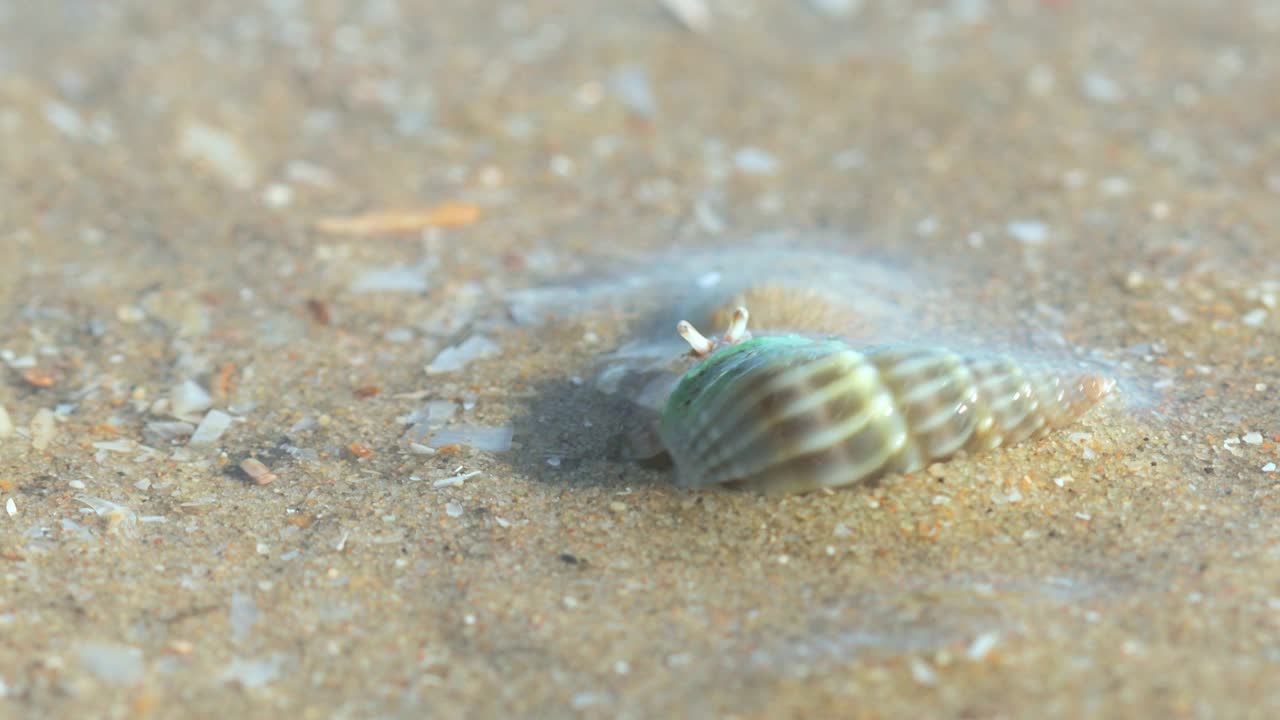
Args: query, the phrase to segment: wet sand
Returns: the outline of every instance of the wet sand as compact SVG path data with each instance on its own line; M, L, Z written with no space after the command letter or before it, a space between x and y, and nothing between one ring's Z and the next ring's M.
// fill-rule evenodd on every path
M712 2L705 24L653 3L68 2L0 3L0 578L0 714L16 717L1271 717L1280 708L1280 533L1275 522L1280 455L1280 95L1280 12L1273 3L948 2L944 3ZM629 342L653 342L699 299L781 279L841 291L859 340L925 338L1093 363L1120 380L1119 395L1066 433L865 487L781 498L675 488L669 469L624 461L618 442L634 412L624 393L604 393L600 374Z

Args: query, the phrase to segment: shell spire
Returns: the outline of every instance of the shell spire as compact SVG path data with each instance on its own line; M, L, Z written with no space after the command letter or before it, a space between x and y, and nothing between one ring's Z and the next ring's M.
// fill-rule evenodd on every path
M1027 369L1005 358L972 358L941 349L879 348L857 351L842 341L790 335L750 338L745 307L737 309L723 338L711 341L685 321L676 328L700 361L682 377L666 404L657 428L660 439L675 463L679 481L684 486L740 485L770 492L803 491L870 481L888 472L911 472L964 451L977 452L1036 438L1072 423L1114 390L1113 380L1095 376L1068 377L1057 373Z

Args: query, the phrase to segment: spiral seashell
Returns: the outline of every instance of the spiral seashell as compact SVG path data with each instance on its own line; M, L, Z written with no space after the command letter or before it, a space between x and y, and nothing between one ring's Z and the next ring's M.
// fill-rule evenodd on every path
M977 359L938 349L876 348L858 351L841 341L791 335L750 339L746 331L747 310L739 308L723 340L708 340L685 322L677 328L702 361L684 375L666 403L658 425L658 435L675 464L680 485L697 488L725 483L770 492L798 492L870 481L890 472L908 473L963 452L974 453L1041 437L1078 419L1112 390L1114 381L1092 375L1070 379L1059 374L1026 370L1007 358Z

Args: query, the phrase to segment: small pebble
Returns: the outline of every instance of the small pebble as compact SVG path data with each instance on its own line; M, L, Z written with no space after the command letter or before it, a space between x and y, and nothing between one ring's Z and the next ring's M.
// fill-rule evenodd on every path
M14 498L7 498L5 505L6 512L11 518L17 514L17 507Z
M141 682L146 673L146 664L142 649L121 644L101 642L90 642L77 645L76 652L80 668L107 685L119 687L131 687Z
M219 128L196 122L184 126L180 134L178 146L179 155L211 171L223 181L235 188L244 190L254 186L257 174L254 159L235 136Z
M921 685L932 686L937 684L938 680L936 672L924 661L918 658L912 658L910 662L910 669L912 677Z
M71 106L55 100L49 100L44 103L42 110L46 121L57 130L72 139L80 139L86 134L86 124L78 111Z
M1127 195L1131 192L1132 187L1127 179L1119 177L1110 177L1101 181L1099 186L1102 192L1106 195L1116 197Z
M1252 327L1260 327L1266 319L1268 314L1265 309L1259 308L1251 311L1242 316L1241 321L1246 325Z
M848 18L858 13L862 8L865 0L809 0L809 5L817 12L826 16L836 18Z
M30 423L30 429L32 447L40 451L46 450L53 440L56 430L54 415L52 411L47 408L40 408Z
M1260 445L1263 441L1263 437L1260 432L1255 431L1244 434L1242 437L1243 442L1250 445Z
M657 104L645 69L639 66L629 65L618 68L610 79L610 88L619 101L629 110L640 116L648 118L652 117L656 114Z
M1097 73L1086 73L1081 80L1082 90L1085 96L1091 100L1102 103L1116 103L1123 99L1124 93L1118 84L1108 76Z
M575 168L575 164L572 159L564 155L557 154L552 157L549 162L549 168L552 173L560 177L569 177L573 175Z
M1045 243L1048 237L1048 226L1043 222L1027 220L1008 222L1007 231L1015 240L1028 245L1040 245Z
M453 501L446 503L446 514L450 517L456 518L461 516L464 512L463 507L459 504Z
M359 294L372 293L399 293L420 294L426 291L429 285L422 269L398 267L394 268L368 271L355 278L349 287L350 292Z
M265 188L262 195L262 201L268 207L275 209L279 209L289 206L292 202L294 193L292 188L286 184L278 183L272 183Z
M1056 78L1052 69L1044 65L1037 65L1030 70L1026 78L1026 87L1032 94L1042 97L1049 95L1053 90L1056 83Z
M766 175L774 173L778 166L778 161L773 155L762 149L753 147L745 147L737 151L734 155L734 165L741 172L748 175Z
M254 458L248 458L240 463L240 467L250 479L260 486L265 486L279 479L264 463Z
M623 503L619 501L610 502L609 507L610 511L617 513L625 513L627 510L627 506Z
M725 231L727 226L725 221L715 209L707 198L701 198L694 203L694 216L699 227L706 232L713 235L717 235Z
M980 661L986 658L999 641L999 633L994 631L985 633L976 637L969 647L966 653L967 657L973 661Z

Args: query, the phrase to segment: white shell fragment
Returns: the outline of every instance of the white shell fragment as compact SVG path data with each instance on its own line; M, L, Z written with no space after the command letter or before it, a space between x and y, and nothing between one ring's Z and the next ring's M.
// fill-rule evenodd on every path
M184 437L189 437L195 430L195 424L183 421L153 421L145 424L142 431L144 441L152 445L163 445Z
M137 515L131 508L102 498L80 494L75 496L76 500L88 506L105 524L108 532L116 533L125 537L135 537L137 533Z
M127 438L121 438L114 440L93 442L92 445L95 449L107 452L124 453L130 453L137 449L136 443L132 440Z
M219 410L210 410L197 427L188 442L189 446L205 446L215 444L231 425L233 421L231 416Z
M514 431L510 426L490 426L462 425L443 429L435 433L425 445L433 449L455 444L469 446L479 450L490 452L504 452L511 448Z
M462 369L472 361L497 355L500 351L499 344L484 335L473 335L457 345L447 348L439 353L436 357L426 368L427 374L432 375L456 372Z
M432 486L435 488L454 487L463 485L467 480L480 475L482 471L478 470L457 474L450 477L440 479L433 482Z
M213 400L207 391L194 381L187 380L174 387L170 395L171 412L175 417L186 418L205 411L212 406Z

